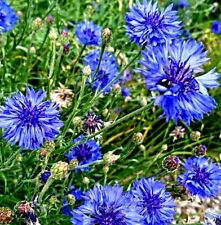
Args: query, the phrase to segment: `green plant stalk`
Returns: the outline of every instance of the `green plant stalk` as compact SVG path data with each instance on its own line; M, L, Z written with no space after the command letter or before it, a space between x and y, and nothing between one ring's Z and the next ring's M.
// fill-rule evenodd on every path
M63 44L60 48L58 57L57 62L55 74L56 74L55 81L55 85L57 88L57 86L59 82L60 68L62 63L63 57L63 51L64 49Z
M52 42L52 57L50 66L49 71L48 85L47 90L47 97L49 98L51 90L52 87L54 82L53 79L53 75L55 63L56 53L56 43L54 39Z
M72 120L77 113L77 110L80 104L83 97L84 92L85 88L85 84L86 82L87 76L83 75L82 78L82 83L80 91L79 97L75 105L74 106L73 110L69 117L68 118L67 123L65 125L63 132L63 136L65 136L71 124Z
M107 43L103 42L101 48L101 52L99 58L98 64L94 73L94 76L95 78L99 70L102 59L106 44Z
M95 133L91 135L90 135L83 139L66 147L60 150L64 151L63 150L65 151L69 149L70 147L74 147L81 144L94 137L100 134L101 133L106 131L112 128L118 124L119 124L135 116L136 115L140 114L141 112L149 108L152 104L152 102L148 104L147 105L140 108L132 112L117 120L108 126L107 126Z
M54 178L51 176L50 176L47 181L45 185L43 187L39 195L38 201L40 205L41 204L43 197L46 192L52 184L54 182Z

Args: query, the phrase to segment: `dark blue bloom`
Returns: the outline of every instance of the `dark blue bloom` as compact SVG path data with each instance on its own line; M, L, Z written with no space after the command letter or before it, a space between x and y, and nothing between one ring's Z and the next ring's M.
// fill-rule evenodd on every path
M63 202L61 210L63 214L68 216L72 216L72 212L71 205L78 206L83 200L84 193L82 192L80 188L76 189L73 185L69 187L71 188L70 189L69 191L65 197Z
M12 29L17 22L18 19L15 12L14 11L10 6L8 3L3 0L1 1L0 2L0 33L2 32L6 32Z
M97 224L102 225L138 225L142 224L143 217L137 213L136 204L132 201L130 201L131 197L123 192L123 188L118 185L110 186L106 186L96 185L90 190L86 193L84 197L85 201L83 205L73 211L73 216L71 222L75 225Z
M123 97L127 97L130 96L130 92L128 88L126 88L122 87L121 89L121 93Z
M76 28L75 33L76 36L79 42L84 45L95 45L97 46L101 44L101 28L92 22L86 21L82 21L84 22L79 23Z
M170 5L164 10L159 11L158 6L157 8L157 3L153 4L152 5L152 1L147 2L146 0L143 0L142 4L137 1L137 4L132 7L125 17L127 31L132 41L137 43L139 45L143 45L147 43L149 44L156 45L160 43L164 43L176 38L180 35L181 22L177 21L176 11L172 10L173 4Z
M204 52L202 43L198 43L193 40L176 40L170 45L165 45L147 48L142 52L143 58L140 62L145 68L135 70L141 72L144 77L146 86L150 91L157 91L161 94L155 98L155 105L161 106L164 112L162 116L165 116L167 121L171 118L176 124L179 119L189 125L191 121L198 120L202 120L204 114L207 114L217 106L214 98L210 97L207 90L209 88L215 88L219 86L217 79L220 77L220 74L216 73L214 69L203 75L196 77L194 75L204 70L200 67L209 59L205 57L207 52Z
M83 143L72 148L71 149L66 155L68 162L71 162L72 160L76 160L78 161L78 165L84 165L95 161L101 159L101 151L100 153L101 148L100 147L95 140L91 139ZM85 138L87 136L83 135L80 135L80 136L74 139L73 142L75 143ZM91 168L87 167L85 167L78 170L82 171L87 171Z
M83 121L83 130L88 134L92 134L97 132L102 129L104 124L101 118L102 117L98 115L98 116L92 111L90 111L84 116Z
M38 149L42 145L45 140L50 141L55 139L55 135L59 134L59 129L63 124L61 120L59 120L59 111L57 110L58 106L55 104L48 101L42 101L46 97L46 93L40 90L36 92L32 89L26 88L26 95L24 95L20 92L15 93L11 98L9 97L5 100L4 106L0 107L0 127L4 129L4 138L6 139L13 145L17 143L23 149Z
M218 195L221 190L221 169L218 164L214 163L210 160L208 158L202 157L195 157L193 158L189 158L185 159L183 165L185 172L181 175L178 176L177 181L188 190L193 195L198 195L198 196L203 198L208 197L213 197Z
M144 225L166 225L171 223L173 219L173 217L175 213L175 208L176 206L174 201L170 193L166 191L165 185L161 182L159 181L155 181L154 178L142 178L141 180L135 181L131 190L131 192L134 197L138 203L138 205L141 209L140 214L144 216Z
M110 53L105 51L103 54L100 66L98 72L95 74L96 69L98 65L100 55L100 51L98 50L92 50L88 55L84 57L84 63L86 66L90 66L92 72L91 75L87 81L95 91L96 89L101 90L118 75L118 68L116 64L115 59ZM104 94L109 93L113 84L106 88L103 92Z
M220 34L221 32L221 23L217 20L213 21L213 23L211 25L211 31L215 34Z
M179 8L184 9L188 8L189 4L187 0L176 0L178 1L174 4L173 8L174 10L178 10Z
M43 171L45 172L41 173L41 181L44 183L46 183L49 177L51 176L51 172L49 171Z

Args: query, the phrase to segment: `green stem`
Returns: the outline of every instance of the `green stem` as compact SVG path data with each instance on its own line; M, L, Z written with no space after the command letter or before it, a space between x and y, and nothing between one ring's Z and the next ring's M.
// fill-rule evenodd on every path
M99 70L102 59L106 44L104 43L102 43L101 51L99 59L98 64L94 73L94 76L95 78Z
M75 60L73 65L73 69L72 70L74 74L75 70L75 67L78 61L81 57L83 53L86 48L87 45L86 44L82 46L84 47L81 48L81 50L79 54Z
M53 86L53 75L55 63L56 51L56 43L53 39L52 44L52 57L50 66L49 70L49 74L47 91L47 97L49 98L52 86Z
M68 119L63 131L63 136L65 136L67 132L67 131L69 128L72 120L77 113L77 110L80 104L83 97L84 92L85 88L85 85L87 76L83 75L82 76L82 83L80 91L79 97L75 105L74 106L73 110L69 117L68 118Z
M42 49L47 39L48 35L50 31L50 27L48 25L47 30L45 34L44 39L41 45L37 51L38 52L40 52Z
M40 205L42 201L42 199L43 197L46 191L47 191L54 181L54 178L50 176L47 181L40 193L39 196L38 201Z

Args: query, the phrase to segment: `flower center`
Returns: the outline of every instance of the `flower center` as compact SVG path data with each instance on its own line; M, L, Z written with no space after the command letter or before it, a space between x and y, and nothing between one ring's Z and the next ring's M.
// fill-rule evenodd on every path
M190 91L192 90L197 91L199 90L199 86L196 80L193 75L193 71L189 66L187 67L184 63L176 62L171 59L170 61L170 65L168 67L164 67L163 70L165 74L165 77L158 83L161 87L162 86L168 90L168 89L174 94L178 93L181 91Z
M76 156L78 161L80 162L85 160L89 160L92 156L91 147L90 148L87 144L83 144L75 147L77 148L76 152Z
M161 17L159 12L157 11L153 12L148 12L145 23L147 28L148 28L148 31L152 31L153 30L160 25L160 24L164 17L163 16Z
M197 182L201 182L206 183L206 181L207 181L209 177L209 173L206 172L205 169L197 169L197 170L193 172L195 172L193 178L193 180Z
M118 210L114 210L114 206L108 206L104 203L102 206L98 207L97 215L95 216L94 225L126 225L126 223L124 221L124 215Z
M36 109L38 108L36 106L32 108L31 106L25 106L23 109L22 113L19 116L19 117L21 121L23 126L36 126L38 124L39 120L39 117L40 111Z
M143 201L143 208L144 208L143 212L144 216L146 214L150 214L157 213L155 212L161 208L162 200L158 195L149 196L145 195L144 194Z
M85 30L84 29L84 34L90 38L91 39L92 39L96 36L95 35L94 31L92 31L89 29Z
M4 22L5 21L6 15L4 12L0 11L0 22Z

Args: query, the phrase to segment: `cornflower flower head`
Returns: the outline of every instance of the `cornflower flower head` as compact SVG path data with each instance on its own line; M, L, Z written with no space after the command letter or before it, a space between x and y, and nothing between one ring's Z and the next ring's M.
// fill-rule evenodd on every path
M164 43L176 38L180 35L181 22L177 21L176 11L173 10L173 4L170 4L166 9L162 10L158 9L157 3L152 4L152 1L143 0L141 4L138 0L135 5L131 7L129 12L126 14L125 18L126 24L126 28L131 40L132 41L141 46L145 44L158 45L156 44Z
M35 92L33 88L29 89L27 86L26 91L26 95L24 95L20 92L15 93L12 97L8 97L5 102L3 106L0 107L0 127L4 129L4 133L3 137L13 145L17 144L23 149L29 149L31 150L40 148L44 141L50 141L55 139L55 135L59 134L59 129L63 124L59 117L59 112L57 109L57 105L48 101L42 101L46 97L46 93L41 90Z
M18 18L16 15L16 13L14 11L6 1L2 0L1 2L0 0L0 33L8 32L9 30L13 29L13 28L17 22Z
M104 124L104 122L102 120L101 116L98 115L98 116L92 111L90 111L84 116L83 121L83 130L88 134L92 134L97 132L103 128Z
M77 160L79 166L82 165L84 165L93 162L102 158L100 150L102 149L100 147L95 140L91 139L83 143L78 145L70 149L70 151L65 155L67 158L68 162L70 162L74 160ZM85 138L87 136L83 135L80 135L80 136L74 139L73 142L75 143ZM90 166L79 169L76 170L80 171L88 171L90 170Z
M176 206L173 198L172 198L170 193L166 191L165 185L162 182L154 180L153 178L143 178L140 180L135 181L132 187L131 192L138 204L140 208L140 214L144 216L144 225L167 225L171 223L173 219L173 217L175 213L175 208Z
M83 199L84 194L81 190L80 188L76 188L72 185L71 184L70 189L64 198L61 210L64 215L68 216L72 216L71 210L72 212L71 206L73 205L77 205L84 200Z
M177 181L179 183L187 189L193 195L197 195L202 198L209 197L214 197L218 195L221 190L221 169L219 165L204 157L196 157L192 158L189 158L185 159L183 165L184 169L184 173L178 176Z
M204 217L205 221L206 222L202 224L204 225L221 225L221 214L212 210L206 210Z
M189 125L191 121L197 120L199 121L203 119L203 115L208 113L215 108L217 104L213 98L209 96L207 88L215 88L219 86L217 79L220 77L220 74L216 73L214 68L202 76L195 77L196 74L204 71L201 67L208 59L206 56L207 52L204 51L202 43L198 43L192 39L186 41L182 40L176 40L170 45L163 45L154 47L146 48L146 50L142 52L143 58L140 62L143 67L142 69L137 69L136 71L141 73L144 78L146 87L152 91L158 91L160 94L155 99L154 103L162 108L164 112L162 116L165 116L167 121L171 119L176 123L180 120Z
M84 57L84 63L86 66L90 66L91 70L91 74L87 80L87 83L91 86L93 90L98 90L100 91L117 76L118 72L118 67L115 60L114 56L112 55L108 52L104 51L101 62L99 68L99 69L96 74L95 72L99 62L100 55L100 51L98 50L94 50ZM110 93L111 89L113 86L117 81L111 85L104 90L103 89L103 94Z
M217 20L213 21L213 23L211 25L211 31L215 34L221 34L221 22Z
M88 21L83 21L77 25L75 30L75 34L79 42L84 45L92 45L99 46L101 43L101 28L92 22Z
M72 216L71 222L75 225L88 224L111 225L138 225L142 224L143 217L137 213L136 204L131 199L131 195L123 193L123 188L116 184L113 186L103 186L99 185L96 185L86 193L84 198L85 200L84 204L79 207L72 212L73 218Z

